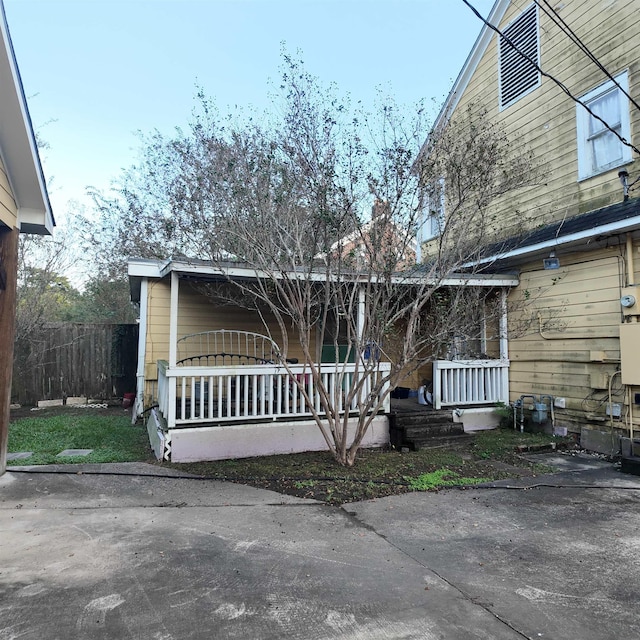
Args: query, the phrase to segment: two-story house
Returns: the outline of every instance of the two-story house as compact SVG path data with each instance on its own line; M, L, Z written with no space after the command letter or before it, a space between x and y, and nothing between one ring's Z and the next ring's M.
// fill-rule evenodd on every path
M636 3L616 0L497 0L438 117L437 128L455 120L457 114L475 111L503 128L517 153L526 147L532 152L537 169L534 182L495 200L492 205L501 241L474 265L498 273L518 273L519 285L510 291L509 382L512 403L524 395L553 396L555 425L579 433L588 448L609 451L612 447L611 433L633 432L640 412L640 324L640 181L640 162L636 145L640 146L640 29ZM446 184L441 209L432 212L423 229L423 255L428 256L429 239L437 236L447 209Z

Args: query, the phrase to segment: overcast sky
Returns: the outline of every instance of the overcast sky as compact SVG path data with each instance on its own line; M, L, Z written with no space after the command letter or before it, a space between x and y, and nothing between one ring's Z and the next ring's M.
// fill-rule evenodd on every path
M378 87L406 106L431 97L441 101L449 90L483 25L460 0L4 0L7 18L35 130L51 145L43 154L44 171L50 183L50 196L57 220L63 223L69 200L84 202L87 185L107 189L111 180L134 161L138 142L136 131L168 131L189 121L197 85L215 100L222 113L235 105L266 109L272 81L278 81L282 44L291 54L299 51L308 71L324 83L335 82L341 92L372 106ZM475 7L487 17L493 0L475 0Z

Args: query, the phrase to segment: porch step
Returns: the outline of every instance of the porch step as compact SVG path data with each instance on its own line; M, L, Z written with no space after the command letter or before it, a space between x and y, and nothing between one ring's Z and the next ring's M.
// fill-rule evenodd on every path
M433 447L438 447L458 443L472 437L472 434L465 434L462 423L454 423L451 411L444 411L427 410L417 413L393 413L389 415L390 425L390 439L392 446L398 449L405 448L412 450L418 450Z
M415 451L446 446L456 445L469 440L473 439L474 435L470 433L464 433L448 436L435 436L422 439L416 439L412 440Z

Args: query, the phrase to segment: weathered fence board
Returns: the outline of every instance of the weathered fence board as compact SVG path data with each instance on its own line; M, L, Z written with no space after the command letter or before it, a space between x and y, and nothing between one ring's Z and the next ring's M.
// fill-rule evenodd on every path
M14 366L12 400L25 404L33 404L39 400L76 396L107 399L121 396L125 393L135 391L137 352L138 326L134 324L109 324L53 323L48 325L27 345L16 345L16 358L29 366Z

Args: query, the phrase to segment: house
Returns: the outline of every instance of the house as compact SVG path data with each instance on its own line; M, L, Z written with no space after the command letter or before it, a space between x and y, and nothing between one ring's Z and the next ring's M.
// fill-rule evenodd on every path
M234 278L248 283L267 277L241 263L214 263L186 258L161 260L131 259L128 266L132 300L140 305L137 395L133 417L144 416L155 456L176 462L218 459L325 449L327 445L315 419L325 417L318 386L330 392L340 415L348 415L350 429L354 429L364 404L348 394L354 380L362 382L361 397L366 398L386 390L385 376L391 371L390 348L381 354L374 344L361 361L348 357L348 345L331 341L324 343L314 328L309 337L315 372L322 378L321 386L315 378L294 330L283 336L282 327L266 308L258 310L210 295L210 287L226 287ZM493 357L470 363L447 360L434 362L434 392L441 406L479 406L485 412L507 397L507 365L500 355L506 344L502 341L493 347ZM475 286L505 292L518 282L513 276L452 276L441 283L445 287ZM373 413L362 446L379 446L389 442L388 396L379 411ZM296 278L300 274L283 272L275 277ZM304 277L322 279L326 277L321 271ZM355 276L353 287L360 286Z
M532 406L544 396L558 432L577 432L587 448L608 452L618 447L611 433L632 435L637 430L640 377L640 199L638 195L640 128L640 30L635 3L568 0L558 3L534 0L497 0L437 119L436 127L457 126L461 113L480 112L483 118L502 127L511 141L514 155L530 148L540 171L535 181L491 204L500 241L488 246L476 263L491 273L518 273L519 283L510 291L508 302L519 310L509 314L509 379L510 401ZM421 249L425 256L441 225L431 216L426 220ZM529 328L520 334L516 329L527 315ZM446 183L442 207L436 217L446 216Z
M0 145L0 474L5 472L12 370L16 296L18 233L51 234L55 223L52 213L32 127L7 24L3 5L0 1Z

